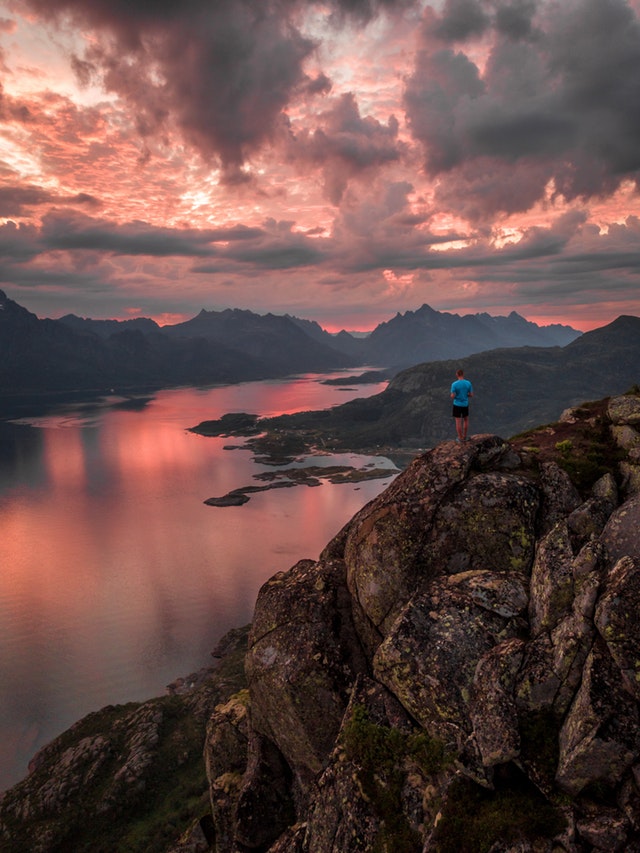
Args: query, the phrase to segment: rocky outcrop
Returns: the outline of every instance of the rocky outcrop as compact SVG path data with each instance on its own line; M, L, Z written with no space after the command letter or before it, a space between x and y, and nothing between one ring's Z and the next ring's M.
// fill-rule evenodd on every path
M447 442L416 458L385 492L359 512L315 562L303 562L266 584L258 598L247 660L250 725L274 743L290 770L295 819L283 834L278 825L260 849L309 851L388 850L442 851L451 850L640 850L640 717L640 629L635 627L640 600L640 501L634 492L633 457L627 452L639 428L640 399L633 396L608 401L608 412L572 411L563 418L577 430L574 442L565 437L542 448L489 435L476 436L463 445ZM607 429L608 471L594 468L590 482L574 474L590 430L602 456L602 423ZM477 822L511 798L518 803L477 840Z
M477 435L463 445L448 441L417 457L380 496L364 507L326 547L317 561L305 560L267 581L258 596L245 659L246 687L209 706L204 752L209 802L190 832L160 850L212 849L219 853L355 853L359 851L462 853L640 851L640 492L639 483L640 396L630 395L566 412L560 423L508 441L494 435ZM41 832L55 851L52 810L70 806L80 785L91 787L109 758L113 732L81 730L69 751L56 746L56 773L70 773L76 785L32 786L28 797L9 792L0 808L4 839L13 839L24 818L36 808ZM123 785L139 798L154 735L163 736L160 709L142 706L134 735L118 747L124 759L101 784L106 804L121 801Z

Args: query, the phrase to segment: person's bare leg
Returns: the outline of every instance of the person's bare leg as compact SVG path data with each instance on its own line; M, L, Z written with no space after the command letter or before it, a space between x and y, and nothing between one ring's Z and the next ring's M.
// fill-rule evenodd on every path
M463 429L463 425L462 424L463 418L459 417L455 417L454 420L455 422L458 441L464 441Z
M457 419L462 421L461 428L461 436L460 436L463 441L467 439L468 425L468 417Z

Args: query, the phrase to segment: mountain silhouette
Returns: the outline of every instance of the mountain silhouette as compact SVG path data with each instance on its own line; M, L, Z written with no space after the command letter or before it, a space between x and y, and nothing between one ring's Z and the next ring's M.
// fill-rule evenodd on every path
M273 314L260 315L247 310L202 311L195 317L179 324L160 326L148 317L123 321L82 318L69 314L57 320L39 318L0 291L0 384L4 415L18 401L28 399L42 403L49 394L99 394L185 385L201 385L265 379L310 372L322 372L368 364L389 368L395 373L402 365L463 355L503 346L532 344L550 346L576 338L581 333L566 326L539 327L513 312L507 317L492 317L486 314L463 316L441 313L424 304L418 311L398 315L362 339L344 331L334 336L312 321Z
M507 316L494 316L484 313L463 316L436 311L426 304L416 311L400 314L376 327L368 338L362 341L362 350L368 362L395 368L401 368L424 362L463 357L481 351L503 347L540 346L563 346L578 337L580 333L568 326L555 325L542 327L528 321L513 311Z

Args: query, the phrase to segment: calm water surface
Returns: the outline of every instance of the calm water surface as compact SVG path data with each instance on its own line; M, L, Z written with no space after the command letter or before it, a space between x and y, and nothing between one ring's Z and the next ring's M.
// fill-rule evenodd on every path
M116 398L92 405L67 407L21 424L2 424L0 452L0 791L22 778L35 751L82 716L105 705L145 699L163 694L168 683L212 662L210 652L227 629L249 622L260 585L276 571L289 569L300 557L314 558L352 515L391 482L395 470L389 461L390 478L362 483L281 489L255 494L245 506L222 508L204 506L203 500L255 482L252 476L269 468L255 463L248 449L225 450L223 446L243 444L241 439L206 438L187 432L188 427L231 411L273 414L326 407L380 391L384 385L370 385L346 391L320 384L316 375L286 380L250 383L220 388L171 390L125 404ZM353 463L360 466L378 460L347 455L313 458L313 464Z

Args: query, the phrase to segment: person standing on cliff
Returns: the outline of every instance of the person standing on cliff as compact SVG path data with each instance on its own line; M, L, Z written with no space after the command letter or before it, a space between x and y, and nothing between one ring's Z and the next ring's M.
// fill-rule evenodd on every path
M473 396L473 390L472 383L468 380L464 378L464 370L459 368L456 372L457 379L452 383L450 396L453 402L453 416L457 434L457 441L462 442L467 440L468 423L469 413L469 398Z

